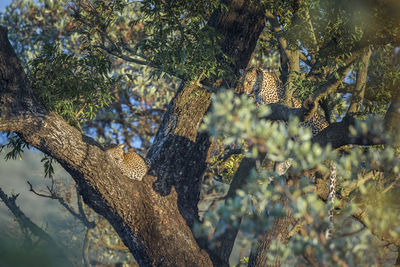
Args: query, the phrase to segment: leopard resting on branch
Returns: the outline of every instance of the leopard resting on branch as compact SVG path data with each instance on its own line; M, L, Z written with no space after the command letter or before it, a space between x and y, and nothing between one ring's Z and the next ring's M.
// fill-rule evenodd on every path
M243 72L235 93L245 93L254 97L258 105L262 104L283 103L285 99L285 89L275 73L256 67L252 67ZM333 213L334 209L333 205L335 196L336 174L336 169L334 163L330 162L330 173L329 177L330 181L328 203L330 203L331 207L328 214L330 223L329 227L326 231L326 238L330 238L331 236L333 225ZM329 125L324 117L316 113L309 120L300 123L300 126L310 128L313 136L317 134ZM276 164L275 170L279 175L283 175L290 166L290 161ZM295 98L291 99L294 108L301 108L302 106L301 102Z
M133 180L141 181L148 171L149 169L149 165L147 161L141 156L135 152L127 152L125 153L123 149L125 145L118 145L113 144L104 147L110 157L116 161L124 175Z

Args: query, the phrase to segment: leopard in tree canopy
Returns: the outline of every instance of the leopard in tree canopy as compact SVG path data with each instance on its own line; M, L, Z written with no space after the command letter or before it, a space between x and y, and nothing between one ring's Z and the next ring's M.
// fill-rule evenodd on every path
M242 74L237 91L237 93L245 93L252 96L256 99L256 104L261 104L282 103L284 100L285 94L283 85L277 77L276 73L267 71L257 67L252 67L247 70ZM324 117L316 113L315 113L313 117L307 121L300 123L300 126L310 128L313 136L317 134L322 130L328 126L328 123ZM302 106L300 101L294 98L291 100L294 108L299 108Z
M148 171L149 169L149 165L147 161L141 156L135 152L127 152L125 153L123 149L125 145L106 145L105 149L110 157L116 161L124 175L133 180L137 180L141 181Z
M264 70L256 67L253 67L242 73L241 79L237 88L237 93L245 93L255 98L258 105L262 104L281 103L285 100L285 96L284 87L275 73ZM331 164L329 178L330 182L328 201L332 204L328 214L329 218L330 224L326 232L326 237L331 238L333 226L334 204L336 188L336 167L332 161ZM300 126L311 128L313 137L329 125L324 117L316 113L315 113L312 118L307 121L300 123ZM275 164L275 169L279 175L283 175L291 165L291 160ZM298 108L302 106L301 102L294 98L292 100L293 107Z

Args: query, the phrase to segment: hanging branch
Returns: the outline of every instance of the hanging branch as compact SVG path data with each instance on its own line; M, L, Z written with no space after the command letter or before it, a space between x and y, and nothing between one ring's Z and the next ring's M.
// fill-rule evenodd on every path
M38 237L40 239L46 241L49 245L49 247L53 248L59 258L66 263L72 266L72 264L63 252L63 249L55 242L51 236L33 222L24 214L16 204L16 200L19 194L13 195L9 198L0 187L0 198L7 207L13 214L22 229L29 229L31 233Z

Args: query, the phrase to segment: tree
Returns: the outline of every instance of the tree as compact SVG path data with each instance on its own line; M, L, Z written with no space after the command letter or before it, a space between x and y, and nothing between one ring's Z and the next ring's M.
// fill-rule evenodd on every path
M50 45L38 38L36 44L42 46L40 56L19 61L8 39L6 27L0 29L0 131L16 133L9 138L16 154L24 143L34 147L58 161L73 178L86 205L108 220L140 265L191 266L226 266L240 226L255 242L249 260L249 266L277 266L283 263L322 265L347 265L370 262L377 259L360 254L370 249L366 244L370 235L354 236L350 229L358 222L386 245L398 249L400 245L398 222L398 137L400 95L397 90L399 79L398 53L400 21L397 17L400 6L396 1L316 1L148 1L132 2L115 0L111 1L75 1L66 8L73 18L61 31L31 31L33 35L49 34ZM130 181L103 149L107 127L113 124L102 107L110 104L117 115L116 140L132 145L132 132L145 133L140 139L144 147L149 147L146 157L151 162L152 172L142 181ZM279 77L284 84L285 101L257 108L251 98L233 95L242 71L253 63L264 67L277 54L280 68ZM225 164L227 160L241 163L232 165L223 181L231 184L223 205L200 220L197 207L204 173L216 177L213 167ZM140 65L151 67L151 77L167 77L160 92L143 96L127 89L139 82L120 69ZM313 138L307 129L298 129L298 122L309 119L317 112L331 124ZM328 195L328 164L337 166L337 200L333 206L323 204ZM351 225L345 229L334 229L334 238L326 239L324 234L328 224L328 211L333 208L338 222ZM182 81L160 120L156 119L163 111L156 99L159 94L166 95L178 78ZM22 56L30 46L11 33L16 51ZM271 165L291 160L291 166L285 175L278 175ZM302 100L302 108L293 108L290 104L293 97ZM148 138L157 123L159 128L152 141ZM144 120L130 121L130 114L142 116ZM86 135L95 128L98 141ZM51 8L55 1L43 1ZM286 127L276 121L287 121ZM124 86L125 90L114 89Z

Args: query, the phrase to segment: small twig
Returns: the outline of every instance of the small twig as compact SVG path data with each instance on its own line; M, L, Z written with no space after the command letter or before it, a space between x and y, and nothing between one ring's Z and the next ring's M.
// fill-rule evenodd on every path
M84 104L81 108L75 115L75 119L78 119L79 115L83 112L86 107L87 104L85 102Z
M87 227L83 244L82 252L82 256L84 264L85 267L90 267L89 255L90 247L90 240L89 236L90 236L92 229Z
M129 62L132 62L140 65L151 66L149 67L159 68L159 67L151 63L149 63L145 61L133 58L129 56L125 55L121 53L117 53L112 50L109 48L103 45L99 45L98 47L102 49L108 53L112 55L120 58Z
M20 209L16 204L16 200L19 194L13 195L9 198L0 187L0 198L8 208L13 214L17 220L22 229L29 229L31 233L41 239L46 241L50 245L49 247L53 248L55 252L57 252L58 256L64 260L69 266L73 266L72 264L63 252L63 251L53 239L51 236L30 220Z
M81 220L85 225L88 229L91 229L95 227L97 225L93 222L95 221L89 221L87 217L85 211L84 213L82 198L79 194L78 188L76 188L77 202L78 208L80 215Z
M75 217L78 219L88 227L90 228L94 227L93 222L89 222L85 216L79 213L75 212L71 206L67 204L63 198L57 195L53 188L54 187L50 188L47 186L47 190L48 189L50 194L49 195L37 192L38 191L34 190L32 185L28 180L27 182L30 188L29 190L38 196L51 199L56 200Z
M359 233L366 229L366 228L363 224L363 227L352 232L342 234L342 235L332 238L333 239L338 239L354 235Z
M288 238L290 238L300 231L306 224L306 221L304 220L299 220L293 227L291 231L288 234Z

